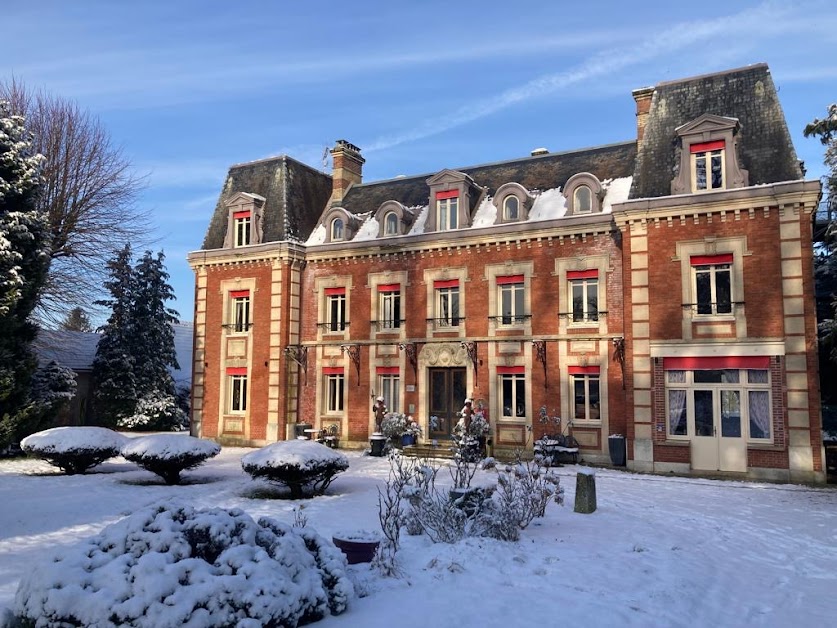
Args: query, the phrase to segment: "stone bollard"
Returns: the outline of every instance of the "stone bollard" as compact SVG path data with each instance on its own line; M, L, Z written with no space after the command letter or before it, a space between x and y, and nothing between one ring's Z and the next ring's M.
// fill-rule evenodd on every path
M593 512L597 509L596 497L595 474L594 470L590 469L583 469L577 472L577 480L576 487L574 511L578 513L588 514Z

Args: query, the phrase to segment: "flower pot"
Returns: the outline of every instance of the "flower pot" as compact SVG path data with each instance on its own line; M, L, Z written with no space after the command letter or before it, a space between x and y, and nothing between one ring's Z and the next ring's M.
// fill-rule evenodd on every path
M367 563L371 562L379 545L380 541L365 540L345 539L334 536L332 539L335 546L339 548L347 558L347 562L350 564Z
M626 439L621 436L610 436L608 439L610 458L614 466L626 466Z
M370 439L371 453L372 456L381 457L384 455L385 446L387 438L381 434L373 434Z
M410 446L415 444L416 440L415 435L411 434L403 434L401 437L401 441L402 447Z

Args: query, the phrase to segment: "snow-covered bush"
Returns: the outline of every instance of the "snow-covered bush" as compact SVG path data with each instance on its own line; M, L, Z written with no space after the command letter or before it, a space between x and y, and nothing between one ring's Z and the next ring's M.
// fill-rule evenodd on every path
M421 435L421 427L412 419L414 417L396 412L386 414L381 424L381 431L387 438L396 443L400 444L401 435L411 435L417 437Z
M167 504L142 510L112 525L80 545L63 550L58 556L35 566L20 582L13 611L22 624L41 626L130 626L154 628L236 626L297 626L344 612L355 594L346 572L346 559L339 550L308 527L300 529L265 517L256 521L240 509L196 509L188 505Z
M112 457L119 455L127 439L122 435L108 428L86 426L62 427L49 429L30 435L21 442L21 447L26 453L45 460L68 474L84 473L88 469L95 466Z
M254 478L262 478L289 488L292 500L322 494L333 480L335 475L349 468L348 458L343 454L315 441L305 440L280 441L241 457L243 470Z
M181 429L188 424L187 415L180 406L176 397L159 391L155 391L139 399L133 416L118 418L117 425L121 428L130 430L163 431Z
M178 484L180 480L181 471L195 468L209 458L216 456L222 449L217 443L185 435L167 434L157 434L128 440L121 453L126 459L159 476L169 485Z

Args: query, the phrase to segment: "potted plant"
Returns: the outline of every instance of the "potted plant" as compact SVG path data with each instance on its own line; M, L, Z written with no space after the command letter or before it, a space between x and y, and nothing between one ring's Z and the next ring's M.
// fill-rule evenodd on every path
M381 424L381 431L383 435L390 443L392 447L401 447L407 444L415 444L415 436L421 433L420 428L411 416L396 412L385 414Z
M608 438L609 451L612 463L615 466L626 466L626 440L624 436L620 434L611 434Z
M416 421L412 420L412 417L408 417L409 420L401 437L401 442L402 446L415 445L422 433L421 428Z
M371 562L379 546L381 539L379 533L373 531L361 530L353 530L351 531L341 531L333 534L332 539L334 545L342 551L345 555L349 564L367 563Z

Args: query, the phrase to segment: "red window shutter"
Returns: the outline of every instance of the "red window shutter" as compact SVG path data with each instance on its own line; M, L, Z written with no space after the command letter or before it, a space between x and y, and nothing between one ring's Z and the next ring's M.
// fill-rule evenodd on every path
M514 275L498 277L496 279L497 285L501 285L514 284L524 283L524 275L520 274L518 275Z
M713 356L711 357L670 357L664 358L664 370L705 370L728 369L769 369L770 356Z
M230 291L230 294L229 292L231 298L242 298L249 297L251 291L247 290L236 290L234 291Z
M250 218L251 216L251 211L247 210L246 211L242 211L234 212L233 214L233 218L235 219L239 219Z
M449 288L459 287L459 279L454 279L452 280L440 280L434 281L434 289Z
M397 367L384 367L378 366L380 367L376 367L376 375L398 375L400 372L400 368L396 366Z
M227 376L234 375L247 375L247 367L227 367L226 372Z
M690 145L690 153L698 153L711 151L725 148L725 140L717 140L719 141L714 141L695 144Z
M324 292L326 296L345 295L346 291L346 287L337 287L335 288L325 288Z
M458 190L450 190L448 191L436 192L436 200L440 200L452 198L456 198L460 195Z
M587 270L567 271L567 280L589 279L593 279L598 278L598 269L591 269Z
M708 255L695 255L690 257L690 262L692 266L703 265L710 265L729 264L733 263L733 254L729 253L728 254Z
M396 283L397 284L378 284L378 292L400 292L400 284Z
M525 366L498 366L497 371L498 375L511 374L525 374Z
M323 367L323 375L344 375L344 367Z
M600 366L568 366L568 375L600 375Z

